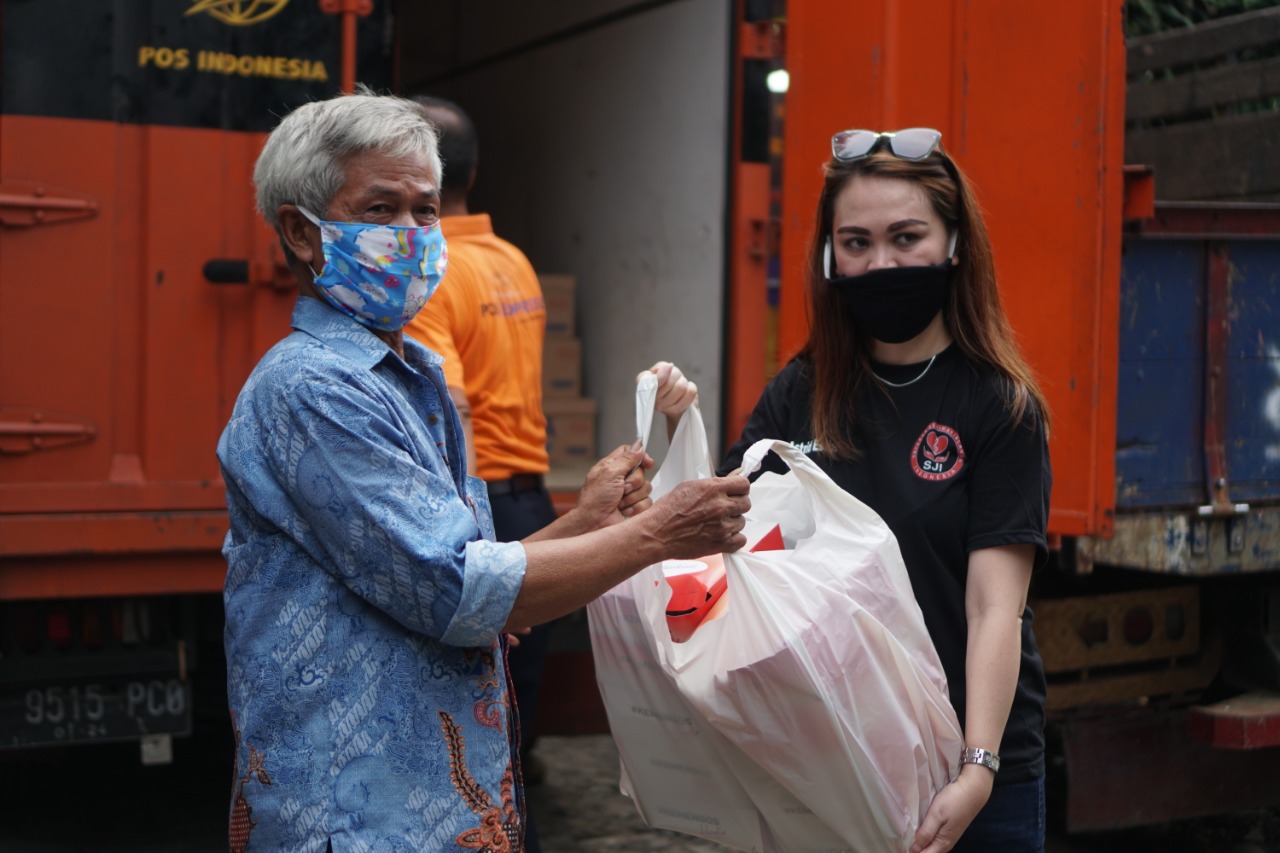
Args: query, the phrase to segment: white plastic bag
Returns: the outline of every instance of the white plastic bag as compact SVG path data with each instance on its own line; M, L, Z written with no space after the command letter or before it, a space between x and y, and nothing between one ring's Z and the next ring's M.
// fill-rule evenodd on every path
M766 852L775 848L765 847L758 810L719 753L734 749L691 708L659 661L651 619L659 619L665 632L665 604L669 591L659 565L649 568L590 603L588 609L592 646L598 683L618 749L622 768L621 791L633 800L646 823L712 840L737 849ZM683 416L660 471L653 479L655 499L684 481L713 475L701 414L695 405ZM657 377L646 373L637 384L637 433L647 447L657 386ZM640 604L652 611L641 615Z
M728 612L701 626L686 643L672 643L665 621L666 587L659 563L621 584L589 608L597 674L623 765L623 788L649 823L752 851L905 851L934 794L951 778L963 739L947 697L944 674L922 620L894 537L877 514L834 484L815 464L784 442L762 441L747 450L743 469L752 472L770 449L776 451L792 472L763 475L752 485L748 540L779 523L787 550L726 555ZM700 416L693 408L682 421L654 484L656 496L682 480L711 473Z

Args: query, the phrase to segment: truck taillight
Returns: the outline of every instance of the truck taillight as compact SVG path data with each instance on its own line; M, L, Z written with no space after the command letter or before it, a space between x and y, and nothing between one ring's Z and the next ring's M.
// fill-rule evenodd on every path
M1144 644L1151 639L1154 631L1155 621L1150 610L1143 606L1136 606L1128 609L1123 618L1123 634L1126 642L1135 646Z
M72 644L71 620L69 612L64 608L57 608L48 613L46 620L46 634L54 648L61 649L69 648Z

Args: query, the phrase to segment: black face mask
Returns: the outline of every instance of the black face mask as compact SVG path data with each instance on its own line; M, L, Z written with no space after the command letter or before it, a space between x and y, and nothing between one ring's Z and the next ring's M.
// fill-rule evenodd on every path
M945 305L954 266L949 258L936 265L882 268L858 275L828 278L828 283L844 301L856 319L861 330L872 338L887 343L905 343L924 331Z

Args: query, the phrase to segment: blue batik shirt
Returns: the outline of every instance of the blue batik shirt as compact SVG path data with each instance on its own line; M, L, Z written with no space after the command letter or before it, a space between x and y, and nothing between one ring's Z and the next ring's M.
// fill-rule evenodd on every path
M436 355L406 336L404 360L367 329L316 299L301 297L292 316L294 331L269 351L249 376L218 446L230 516L225 594L229 701L237 736L236 765L230 821L231 849L236 850L341 851L518 851L522 804L513 776L510 713L500 635L523 581L526 562L521 544L495 542L484 484L466 475L461 428Z

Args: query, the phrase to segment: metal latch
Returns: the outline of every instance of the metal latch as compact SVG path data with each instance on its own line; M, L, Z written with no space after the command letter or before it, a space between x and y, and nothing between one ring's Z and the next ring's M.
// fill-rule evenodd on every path
M0 408L0 454L23 454L43 449L50 449L92 440L97 434L96 426L88 421L72 422L64 415L57 415L33 409Z
M0 181L0 225L15 227L27 227L45 224L53 224L75 219L88 218L97 215L99 204L94 198L86 194L50 187L44 183L29 181Z

